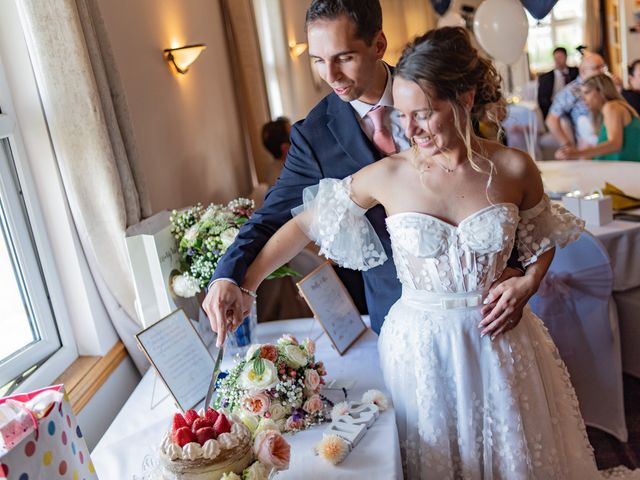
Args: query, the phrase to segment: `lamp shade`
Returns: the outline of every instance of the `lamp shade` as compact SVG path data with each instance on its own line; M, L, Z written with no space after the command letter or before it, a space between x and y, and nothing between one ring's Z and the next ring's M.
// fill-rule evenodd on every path
M190 67L195 61L206 47L204 44L197 44L195 45L190 45L177 48L167 49L164 50L164 55L166 60L175 66L177 71L182 74L186 74Z

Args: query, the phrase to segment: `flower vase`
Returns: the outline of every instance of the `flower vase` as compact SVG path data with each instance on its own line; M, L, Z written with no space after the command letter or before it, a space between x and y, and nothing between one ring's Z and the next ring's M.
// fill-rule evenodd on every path
M257 316L256 303L254 302L250 312L237 329L228 335L229 345L235 353L242 355L245 354L251 344L256 342L257 337L256 333L257 327Z

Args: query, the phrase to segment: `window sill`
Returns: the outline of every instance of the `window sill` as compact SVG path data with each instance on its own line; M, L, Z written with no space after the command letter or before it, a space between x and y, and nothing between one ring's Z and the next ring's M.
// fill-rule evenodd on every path
M73 410L76 415L81 411L107 380L114 371L127 356L126 350L122 341L118 341L106 355L102 357L98 356L79 356L54 382L54 384L64 384L66 392Z

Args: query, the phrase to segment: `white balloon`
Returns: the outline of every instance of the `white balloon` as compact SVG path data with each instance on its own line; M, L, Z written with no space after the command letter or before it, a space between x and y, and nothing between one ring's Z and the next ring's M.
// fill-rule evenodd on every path
M486 0L477 8L474 18L474 33L478 41L485 51L497 60L510 65L517 61L522 53L528 34L528 21L523 7L519 0Z
M461 15L457 12L451 10L453 9L449 9L445 14L438 19L437 25L438 27L453 26L458 26L465 27L466 25L465 21Z

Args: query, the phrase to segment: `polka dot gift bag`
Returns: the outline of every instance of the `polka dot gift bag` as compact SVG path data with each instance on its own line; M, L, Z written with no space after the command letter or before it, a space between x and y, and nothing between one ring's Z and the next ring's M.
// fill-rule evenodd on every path
M97 480L97 476L90 458L87 446L70 406L62 385L48 387L34 392L0 399L0 479L19 480Z

